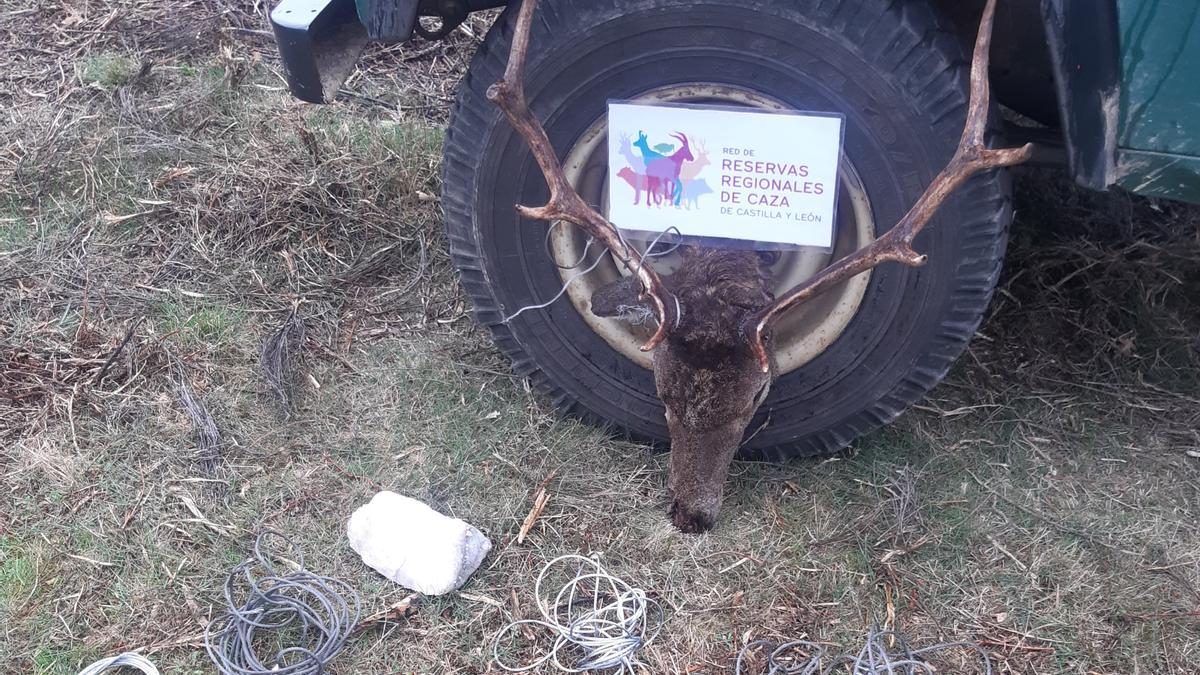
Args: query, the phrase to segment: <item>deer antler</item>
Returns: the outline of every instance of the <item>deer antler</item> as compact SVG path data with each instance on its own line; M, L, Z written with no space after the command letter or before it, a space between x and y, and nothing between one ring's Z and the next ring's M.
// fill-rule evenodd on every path
M782 295L771 305L753 315L748 323L748 340L764 373L769 371L769 360L764 338L773 321L787 310L812 298L836 284L875 267L886 261L896 261L912 266L920 266L926 262L926 255L918 254L912 247L913 241L951 194L971 177L982 171L1019 164L1029 159L1033 149L1030 143L1020 148L988 149L984 137L990 103L989 74L989 54L996 0L988 0L979 29L971 68L970 97L965 128L955 155L937 176L910 210L893 228L867 246L837 261Z
M549 201L542 207L516 206L517 211L525 218L549 221L561 220L575 224L601 243L640 280L644 296L651 300L659 320L657 331L642 347L642 351L649 351L666 338L674 321L666 299L669 294L658 276L649 265L643 263L642 255L624 242L614 225L587 204L569 183L544 128L528 107L523 88L525 66L530 38L532 19L537 4L536 0L524 0L521 4L504 77L488 89L487 97L501 109L515 130L525 141L542 171L550 191Z

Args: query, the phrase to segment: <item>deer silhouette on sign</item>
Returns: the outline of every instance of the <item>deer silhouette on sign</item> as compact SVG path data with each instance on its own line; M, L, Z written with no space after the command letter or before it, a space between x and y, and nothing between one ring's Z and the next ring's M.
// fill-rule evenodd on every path
M694 204L700 195L710 193L712 190L687 192L688 185L703 168L711 163L703 150L699 160L692 152L690 141L685 134L678 132L669 135L682 143L678 149L668 142L651 147L647 133L639 131L637 141L632 143L629 136L622 136L618 145L619 152L628 165L620 170L616 175L635 189L634 204L638 205L644 192L646 196L646 206L660 206L664 204L679 207L687 195Z

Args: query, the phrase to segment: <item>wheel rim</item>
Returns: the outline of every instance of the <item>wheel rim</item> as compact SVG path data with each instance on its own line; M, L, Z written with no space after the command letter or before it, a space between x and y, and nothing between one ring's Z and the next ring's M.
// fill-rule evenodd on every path
M590 298L597 289L629 272L608 256L592 272L577 276L602 254L595 245L585 257L586 238L578 228L566 223L557 223L549 233L548 248L564 283L576 276L567 288L567 295L584 322L613 348L642 367L652 368L652 354L639 350L652 330L618 319L593 316L590 310ZM869 272L850 279L788 313L773 329L773 349L779 375L795 370L819 355L841 335L860 307L871 277ZM834 260L868 244L875 236L874 220L868 195L852 163L843 153L839 170L839 196L833 252L808 249L781 251L769 268L774 293L781 293L814 274ZM566 177L585 200L607 212L607 119L601 116L570 149L563 164ZM781 102L746 89L724 85L692 84L658 88L631 99L643 103L714 103L783 111L790 108ZM655 269L664 273L670 272L678 256L655 258ZM630 242L643 250L647 242Z

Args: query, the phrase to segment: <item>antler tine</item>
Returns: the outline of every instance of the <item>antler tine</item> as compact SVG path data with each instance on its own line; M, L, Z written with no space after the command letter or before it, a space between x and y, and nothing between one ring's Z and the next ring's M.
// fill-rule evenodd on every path
M988 149L985 144L988 111L990 106L989 55L996 0L988 0L980 25L972 61L970 96L966 124L957 151L946 167L939 173L911 209L894 227L867 246L837 261L779 297L776 302L754 315L748 325L747 338L764 373L769 370L769 358L765 344L766 335L772 322L787 310L823 292L832 286L877 266L886 261L896 261L912 266L925 264L926 256L915 252L911 243L953 192L975 174L987 170L1019 164L1029 159L1033 149L1032 144L1006 149Z
M659 320L658 330L640 349L648 352L665 339L673 324L667 299L668 294L661 280L649 265L643 264L642 255L624 242L613 225L583 200L570 184L542 124L533 114L526 101L523 84L533 16L537 5L536 0L524 0L521 4L504 78L487 89L487 97L501 109L514 129L525 141L544 176L550 191L549 201L542 207L515 206L524 218L549 221L561 220L575 224L608 248L616 258L640 280L644 294L652 301Z
M959 147L985 147L985 135L990 104L990 79L989 72L991 43L993 34L996 0L988 0L978 30L975 43L970 74L970 91L967 117Z

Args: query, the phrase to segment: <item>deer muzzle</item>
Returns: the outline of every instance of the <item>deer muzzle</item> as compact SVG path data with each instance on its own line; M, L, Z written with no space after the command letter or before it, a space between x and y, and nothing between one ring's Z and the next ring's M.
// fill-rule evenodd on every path
M675 421L668 415L671 439L669 488L672 500L670 516L674 525L683 532L696 533L708 531L714 527L722 503L723 491L730 466L739 446L745 427L740 420L714 428L693 429Z

